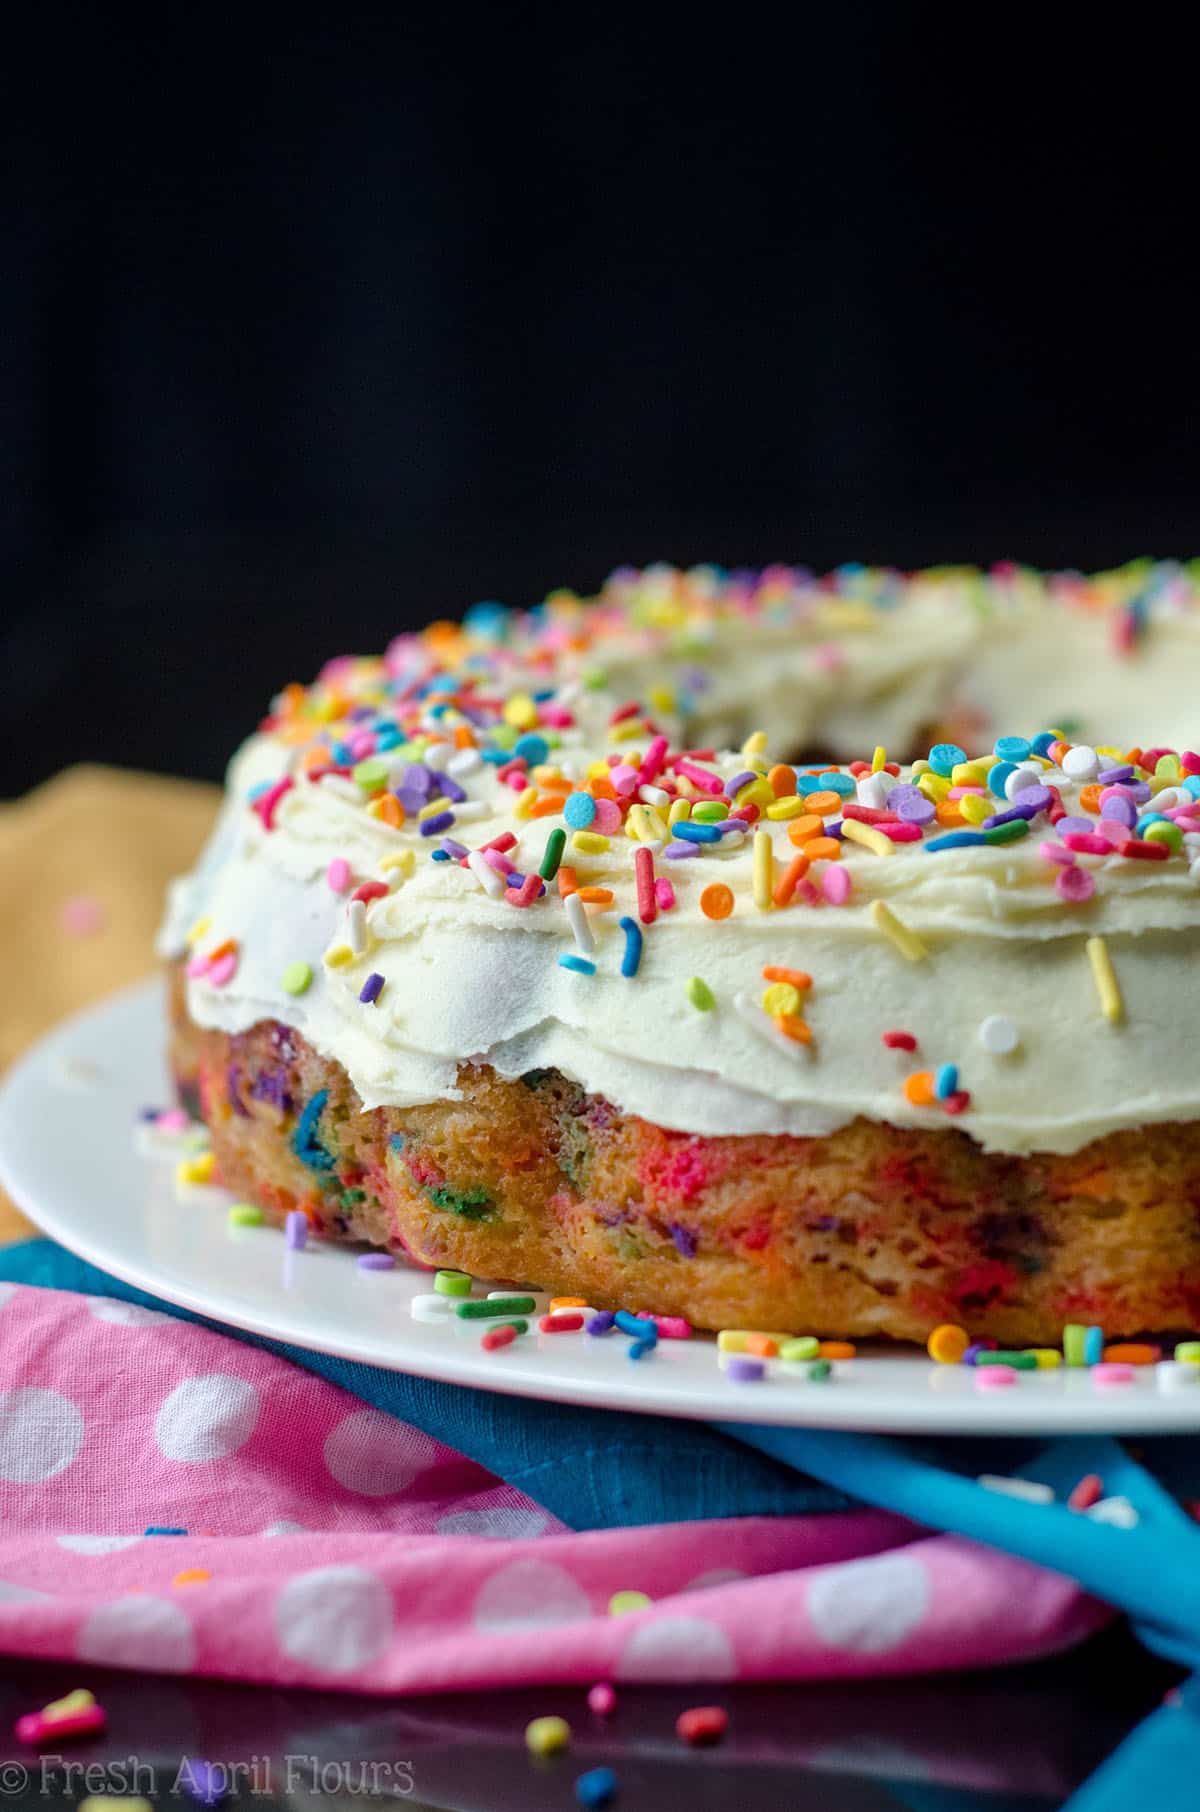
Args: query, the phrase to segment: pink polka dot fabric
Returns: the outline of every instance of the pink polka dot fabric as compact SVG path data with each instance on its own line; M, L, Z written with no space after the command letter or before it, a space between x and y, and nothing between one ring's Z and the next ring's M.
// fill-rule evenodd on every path
M895 1674L1010 1661L1057 1651L1089 1633L1110 1615L1069 1581L956 1538L928 1535L881 1511L570 1533L532 1501L434 1439L275 1357L172 1317L110 1300L4 1285L0 1298L0 1651L145 1670L400 1693L553 1682L692 1682ZM606 1607L616 1591L643 1590L652 1608L614 1618ZM185 1528L184 1536L146 1536L148 1526Z

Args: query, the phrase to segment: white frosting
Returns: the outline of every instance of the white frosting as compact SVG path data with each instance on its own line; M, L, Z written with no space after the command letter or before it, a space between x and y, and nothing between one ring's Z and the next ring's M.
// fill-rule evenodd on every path
M234 760L222 818L198 870L174 886L161 949L176 955L197 918L211 919L210 942L234 937L241 948L235 977L219 988L203 976L188 983L189 1010L200 1024L236 1033L267 1017L286 1021L347 1070L366 1107L454 1098L460 1061L488 1062L504 1077L555 1067L632 1115L695 1133L826 1133L859 1115L898 1125L963 1129L992 1152L1073 1151L1107 1132L1200 1115L1200 1083L1190 1053L1200 990L1200 894L1180 856L1165 863L1082 857L1097 877L1096 896L1078 907L1059 899L1039 847L1044 819L1021 843L933 852L913 843L886 857L847 842L843 859L854 885L850 903L758 911L752 899L750 841L684 861L655 860L679 902L647 928L637 977L622 977L620 914L635 913L633 842L617 833L603 855L567 854L583 885L612 886L613 908L591 914L597 974L570 973L556 959L577 946L556 891L526 910L490 897L457 862L436 862L411 821L398 831L373 818L334 781L296 780L267 832L245 801L251 787L288 771L289 750L259 735ZM332 858L346 857L357 880L379 876L383 857L408 847L416 853L414 874L367 910L371 944L364 957L337 968L322 959L346 937L346 905L325 879ZM449 833L475 848L508 827L520 837L510 856L523 874L537 868L554 819L514 818L514 793L485 768L466 783L487 814ZM766 964L803 968L814 980L804 1011L814 1037L810 1047L786 1041L759 1007ZM959 1120L907 1102L901 1088L905 1074L954 1062L972 1103ZM1103 1019L1084 942L1105 937L1126 1006L1122 1024ZM869 907L881 898L928 946L928 959L911 964L875 926ZM1015 1022L1021 1043L1011 1056L990 1055L981 1041L980 1023L997 1013ZM578 769L604 749L595 731L567 731L557 759ZM698 895L714 879L733 889L735 913L720 923L703 916ZM284 992L280 977L296 958L312 965L313 985L299 997ZM915 1058L882 1046L881 1032L900 1027L920 1039ZM696 1010L685 985L698 975L717 997L714 1012ZM784 822L768 825L779 868L794 855ZM377 1005L357 998L369 973L386 980ZM1073 784L1056 769L1050 776L1072 810ZM733 754L714 764L728 777L746 765Z

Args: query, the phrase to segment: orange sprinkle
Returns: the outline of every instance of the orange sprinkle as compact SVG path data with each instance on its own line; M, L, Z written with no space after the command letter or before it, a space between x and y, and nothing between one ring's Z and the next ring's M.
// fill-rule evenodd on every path
M211 1577L211 1573L208 1569L197 1567L182 1570L173 1576L171 1584L178 1587L207 1582Z
M615 788L607 776L595 776L588 779L587 788L594 798L605 798L615 801L617 797Z
M796 792L796 780L795 771L790 765L778 764L771 768L767 776L768 783L777 797L788 797Z
M575 868L567 865L560 865L557 877L560 896L565 898L569 895L578 891L577 876Z
M400 800L393 792L383 792L373 800L368 808L369 814L395 828L400 828L405 821L405 810Z
M840 796L836 793L831 791L819 791L806 794L805 803L813 813L819 813L823 815L840 812L842 803Z
M207 959L210 964L219 961L222 957L236 952L238 948L237 939L229 938L220 944L210 952Z
M925 1106L931 1105L936 1100L935 1081L932 1071L920 1071L912 1074L905 1079L903 1086L904 1095L912 1105Z
M771 1336L761 1333L752 1332L745 1335L744 1349L746 1353L762 1358L774 1358L778 1356L778 1344Z
M529 818L534 819L562 813L563 800L561 795L539 797L529 809L528 814Z
M818 1348L819 1357L831 1360L846 1360L853 1359L856 1355L857 1348L853 1343L842 1341L831 1340L820 1342Z
M559 1310L589 1307L588 1299L580 1296L561 1296L550 1299L549 1309L552 1313Z
M822 860L840 861L842 857L842 844L837 838L815 837L806 843L806 852L811 863Z
M1114 1343L1103 1348L1104 1361L1121 1362L1137 1365L1145 1365L1157 1362L1161 1355L1161 1350L1158 1346L1145 1343Z
M781 1032L792 1041L807 1045L812 1042L812 1030L804 1019L794 1015L776 1015L773 1022Z
M824 829L823 821L817 814L805 814L787 822L787 834L793 844L799 846L812 838L821 836Z
M709 919L719 921L728 918L734 910L734 897L730 887L721 883L713 883L704 888L700 897L700 906L703 913Z
M804 877L809 865L809 856L801 850L788 864L776 881L772 896L775 905L781 908L786 906L790 901L800 880Z
M787 983L803 991L812 987L812 976L805 971L776 965L765 965L761 971L762 979L771 982Z
M1092 783L1082 787L1079 794L1079 802L1083 809L1089 813L1098 814L1101 808L1101 794L1103 790L1098 784Z
M962 826L965 822L963 815L957 802L948 800L938 801L935 807L936 821L941 825L949 827Z
M586 887L577 890L580 898L585 904L607 904L612 902L614 895L612 890L604 887Z
M455 728L454 735L455 745L458 749L477 746L474 734L470 727L466 725L460 725Z

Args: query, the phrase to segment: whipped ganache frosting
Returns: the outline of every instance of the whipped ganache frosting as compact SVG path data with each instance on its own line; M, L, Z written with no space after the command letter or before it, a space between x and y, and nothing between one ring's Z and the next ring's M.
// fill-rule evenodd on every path
M491 607L397 640L382 659L338 658L309 689L290 685L232 764L220 822L196 870L174 885L160 949L188 961L188 1009L197 1024L237 1033L266 1018L285 1021L346 1070L366 1107L454 1099L463 1062L488 1063L505 1078L554 1067L630 1114L696 1134L827 1133L858 1116L908 1127L960 1127L988 1150L1070 1152L1111 1131L1200 1115L1189 1037L1200 994L1200 761L1185 739L1082 741L1062 724L1027 720L976 756L945 740L905 767L888 756L934 717L978 636L1002 638L1055 584L1026 575L859 575L831 584L773 569L756 580L655 571L616 575L596 605L561 596L520 619ZM1136 568L1089 603L1078 620L1104 620L1113 666L1156 632L1146 595L1173 598L1180 572ZM862 738L857 760L794 763L786 757L823 740L830 725ZM1191 710L1179 673L1172 696L1148 700L1159 718ZM750 727L740 751L721 751L710 737Z

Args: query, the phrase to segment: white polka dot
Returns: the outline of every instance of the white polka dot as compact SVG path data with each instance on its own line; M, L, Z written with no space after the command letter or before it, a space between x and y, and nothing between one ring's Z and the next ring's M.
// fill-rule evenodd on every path
M51 1595L35 1589L18 1584L0 1580L0 1604L11 1602L52 1602Z
M355 1566L331 1566L299 1575L284 1586L275 1605L275 1625L280 1648L291 1658L327 1674L344 1675L365 1667L386 1648L394 1633L391 1597L385 1584L373 1574Z
M702 1573L688 1582L684 1590L704 1590L728 1583L741 1581L747 1577L742 1571L732 1568L715 1568Z
M324 1462L332 1477L348 1491L370 1497L383 1497L401 1492L435 1462L439 1449L436 1441L385 1413L374 1409L362 1409L348 1415L329 1432L323 1447Z
M476 1628L485 1631L510 1631L551 1626L587 1619L593 1614L587 1594L574 1578L558 1566L539 1560L530 1559L511 1562L486 1579L476 1598L473 1615Z
M480 1510L456 1512L441 1517L436 1524L437 1533L451 1535L465 1535L494 1539L519 1539L537 1537L547 1526L547 1516L543 1513L516 1507L496 1507Z
M77 1535L67 1534L56 1537L58 1545L69 1551L83 1555L99 1555L122 1550L137 1544L143 1538L135 1535L116 1536L96 1535Z
M113 1299L98 1297L91 1297L87 1299L88 1311L94 1319L107 1324L129 1327L144 1327L171 1323L175 1318L163 1312L149 1309L141 1305Z
M624 1648L616 1669L617 1677L627 1681L664 1682L717 1681L734 1679L738 1670L730 1641L722 1629L702 1618L678 1616L657 1618L635 1630Z
M814 1574L808 1585L807 1604L808 1616L820 1640L830 1647L852 1653L878 1654L899 1646L923 1622L931 1593L926 1569L916 1559L902 1553L882 1555L824 1568Z
M286 1519L280 1519L266 1526L260 1533L265 1537L274 1537L308 1532L303 1524Z
M80 1660L157 1672L187 1672L195 1662L195 1642L191 1625L182 1608L168 1600L138 1593L100 1605L89 1615L79 1634L75 1652Z
M223 1458L239 1450L252 1435L259 1416L259 1399L255 1388L245 1380L226 1374L212 1373L186 1379L171 1392L159 1408L155 1423L155 1437L159 1448L166 1458L189 1463L203 1463Z
M77 1406L59 1392L30 1386L0 1394L0 1479L23 1484L47 1480L62 1472L76 1458L84 1439L84 1420Z

